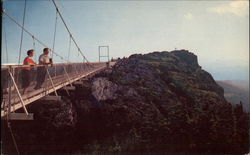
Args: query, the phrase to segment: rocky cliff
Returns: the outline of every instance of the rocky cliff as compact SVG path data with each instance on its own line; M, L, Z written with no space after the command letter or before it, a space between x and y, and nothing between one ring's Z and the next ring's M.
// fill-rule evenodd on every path
M248 152L248 119L247 114L243 112L240 106L234 107L226 101L223 95L223 89L216 83L211 75L199 66L196 55L188 51L180 50L181 51L163 52L155 52L143 55L139 54L132 55L128 58L119 59L114 67L98 74L84 82L83 86L76 86L76 91L72 92L70 99L66 99L63 103L53 104L49 106L40 103L39 111L37 107L31 107L36 111L36 117L38 121L34 121L33 126L39 127L44 133L36 132L28 134L34 139L39 138L44 140L37 144L49 145L53 148L57 148L57 152L71 152L100 154L103 153L147 153L152 154L197 153L201 154L210 153L215 153L219 154L232 153L242 154ZM38 151L34 146L33 154ZM30 149L23 148L24 153ZM19 133L20 142L22 133ZM50 143L45 141L49 139Z

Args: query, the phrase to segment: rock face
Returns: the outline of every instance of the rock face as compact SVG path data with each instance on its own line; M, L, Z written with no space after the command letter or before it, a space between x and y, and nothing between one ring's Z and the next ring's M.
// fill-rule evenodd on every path
M127 139L131 143L139 148L143 147L149 151L152 149L165 149L169 151L181 150L212 153L213 152L221 153L247 150L247 139L243 135L247 136L247 115L242 113L238 115L235 109L225 99L223 95L224 93L223 89L218 85L210 74L202 69L197 62L197 56L190 52L181 49L181 51L163 52L155 52L143 55L137 54L118 60L115 66L110 70L95 77L92 82L95 89L92 89L93 96L99 101L99 109L98 113L103 124L102 129L114 131L111 135L115 135L122 132L129 132L125 137L133 137L133 140ZM101 98L104 86L95 87L97 81L105 77L105 79L108 90L106 97ZM118 142L121 150L138 150L127 143L123 139ZM95 92L100 92L98 96Z
M97 78L95 79L94 79L92 87L92 94L98 101L110 99L115 99L117 95L115 93L118 89L117 85L113 83L110 81L109 81L105 78Z
M36 120L40 119L41 120L45 121L49 121L53 127L60 129L61 128L69 127L73 127L76 125L77 119L77 114L75 108L72 104L70 100L68 98L64 98L64 100L55 102L56 101L51 101L36 103L41 105L39 109L36 113Z
M119 59L114 67L98 74L88 81L84 82L84 86L77 86L76 91L71 93L71 101L61 105L61 110L55 109L48 107L48 113L38 112L39 124L42 128L46 130L40 123L54 127L46 132L49 138L57 144L63 144L64 154L66 147L71 153L70 147L74 146L73 151L80 150L80 154L85 153L101 154L106 153L134 153L165 154L163 153L173 154L177 152L186 154L195 153L203 154L208 153L224 154L229 153L243 154L248 152L248 118L247 114L243 112L241 106L232 107L232 105L226 101L223 95L223 90L214 80L212 76L201 68L197 61L197 56L190 52L183 50L178 51L166 52L155 52L143 55L139 54L132 55L128 58ZM40 135L41 138L41 132L34 135ZM50 114L52 111L56 116Z

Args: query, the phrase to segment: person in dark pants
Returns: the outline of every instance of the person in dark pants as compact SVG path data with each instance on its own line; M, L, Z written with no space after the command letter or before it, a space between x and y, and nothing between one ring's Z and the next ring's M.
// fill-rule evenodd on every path
M29 85L30 85L31 79L31 67L25 67L22 71L22 82L23 94L27 93ZM36 64L32 59L32 58L35 53L36 52L32 49L30 50L28 50L27 53L28 56L24 59L23 64L24 65L36 65Z
M50 59L48 53L49 55L49 50L51 49L47 48L44 48L43 50L43 54L39 56L39 65L45 65L43 66L39 66L37 70L37 76L36 81L37 79L37 83L34 89L40 89L42 85L45 80L46 75L47 71L46 72L47 66L48 64L52 64L52 60Z

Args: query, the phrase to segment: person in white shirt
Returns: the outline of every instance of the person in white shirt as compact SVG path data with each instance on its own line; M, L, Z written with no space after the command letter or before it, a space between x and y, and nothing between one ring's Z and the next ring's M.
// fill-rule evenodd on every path
M37 83L34 89L38 89L42 87L41 86L45 80L46 74L46 70L45 66L39 66L37 70ZM51 49L47 48L44 48L43 51L43 55L42 53L39 57L39 65L47 65L52 64L52 59L49 58L49 50Z
M40 55L39 58L39 64L42 65L46 65L51 64L49 56L49 48L44 48L43 52L44 53Z

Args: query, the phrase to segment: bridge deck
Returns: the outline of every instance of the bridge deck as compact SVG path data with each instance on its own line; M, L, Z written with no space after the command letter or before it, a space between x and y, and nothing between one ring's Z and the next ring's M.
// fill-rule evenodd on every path
M26 94L22 94L23 89L22 86L23 81L22 77L24 76L22 72L25 66L10 66L1 68L2 76L1 81L3 93L3 98L1 106L1 117L3 117L9 112L16 112L14 111L23 107L23 106L17 91L15 88L14 82L17 86L18 90L21 94L22 99L25 106L37 100L42 98L47 95L72 83L80 79L96 73L106 68L106 63L100 62L102 63L82 63L60 64L56 64L52 66L46 67L48 72L45 72L46 76L45 80L43 83L41 88L36 90L34 88L37 82L38 76L39 67L44 68L44 66L39 66L33 67L30 71L32 74L31 80L28 89L29 90ZM12 73L14 81L11 79L10 73ZM114 62L109 65L114 65ZM8 105L11 105L9 109Z

